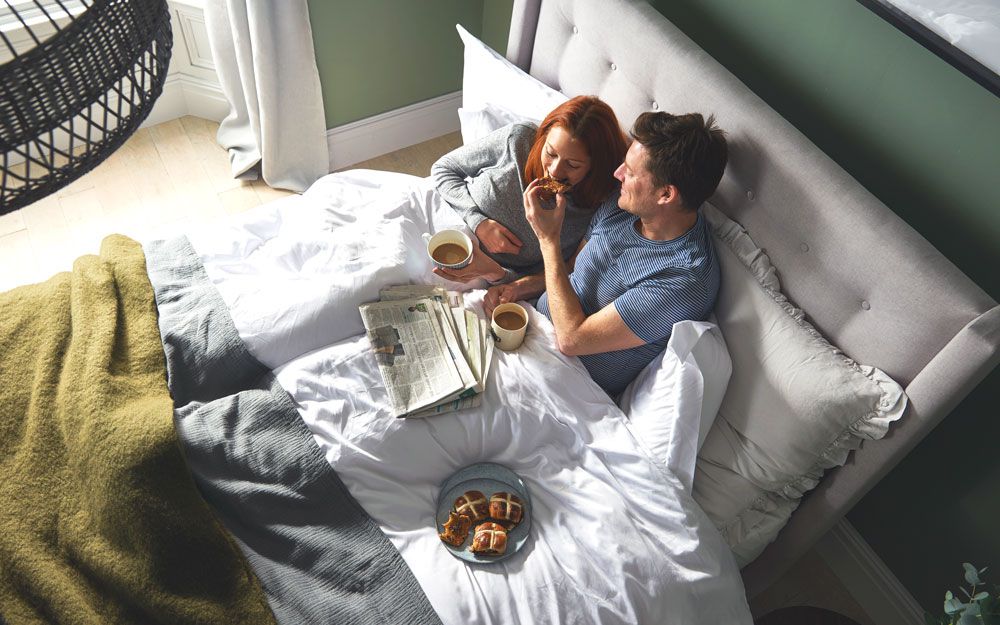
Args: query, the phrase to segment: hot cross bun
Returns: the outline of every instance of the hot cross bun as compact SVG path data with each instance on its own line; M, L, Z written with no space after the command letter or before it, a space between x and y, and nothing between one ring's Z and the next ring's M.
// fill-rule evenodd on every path
M484 494L477 490L471 490L464 493L455 500L454 507L456 513L462 515L469 517L471 521L475 522L487 518L489 510L489 504Z
M523 514L523 503L516 495L506 492L497 492L491 495L489 503L489 516L494 519L502 521L508 524L508 527L512 527L518 524L522 520Z
M467 516L458 514L454 512L450 512L448 521L443 526L443 532L439 534L441 540L456 547L460 547L464 543L468 536L471 526L471 520Z
M474 553L482 555L501 555L505 552L507 543L507 533L505 528L501 524L490 522L479 524L475 529L472 545L470 549Z

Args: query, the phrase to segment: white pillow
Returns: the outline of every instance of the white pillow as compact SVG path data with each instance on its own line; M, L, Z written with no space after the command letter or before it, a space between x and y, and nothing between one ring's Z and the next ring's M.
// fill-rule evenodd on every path
M800 310L782 294L775 267L742 227L706 202L702 209L712 228L723 281L714 313L725 337L734 368L719 413L697 458L693 497L722 532L741 567L751 561L777 536L805 493L815 487L826 470L845 463L850 452L866 440L881 439L906 408L907 399L901 387L880 370L854 362L823 338Z
M671 336L663 353L649 363L625 390L618 401L622 411L628 416L634 432L658 460L663 462L691 491L697 455L719 410L732 370L731 360L720 330L713 322L682 321L674 324Z
M463 106L466 117L476 122L476 126L468 129L470 137L466 137L465 121L462 120L463 140L467 143L513 121L528 120L538 123L555 107L568 100L567 96L553 89L526 73L464 29L460 24L455 26L464 43ZM502 121L510 117L510 121Z
M488 104L481 108L472 110L461 107L458 110L463 141L464 145L469 145L477 140L490 134L498 129L511 124L521 122L529 122L538 126L542 119L529 118L515 114L497 105Z

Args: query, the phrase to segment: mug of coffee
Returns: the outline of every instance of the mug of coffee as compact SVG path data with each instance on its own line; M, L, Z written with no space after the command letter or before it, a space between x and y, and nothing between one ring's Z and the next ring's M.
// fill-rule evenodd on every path
M523 307L515 303L504 303L495 308L492 315L491 326L498 348L504 351L510 351L518 348L523 342L527 328L528 314Z
M447 229L438 232L427 239L427 251L432 261L437 267L445 269L461 269L469 265L472 259L473 245L469 236L459 230Z

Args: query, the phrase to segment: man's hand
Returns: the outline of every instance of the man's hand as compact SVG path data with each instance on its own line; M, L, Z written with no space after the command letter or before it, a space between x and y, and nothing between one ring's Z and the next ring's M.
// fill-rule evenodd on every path
M523 195L526 218L539 240L540 244L554 243L557 247L560 243L560 233L565 214L566 204L565 195L556 193L556 201L554 209L544 207L540 195L543 191L538 185L537 179L529 184Z
M506 253L515 255L519 253L523 245L522 241L507 228L495 220L490 219L486 219L477 226L475 233L485 249L489 252L494 254L499 253Z
M484 296L483 303L484 311L489 318L493 311L499 304L531 299L538 296L545 290L544 274L539 273L522 277L508 283L490 287Z
M487 317L492 318L492 314L494 309L501 304L510 302L514 302L519 299L516 294L517 289L513 284L509 283L490 287L486 292L483 299L483 305L484 311Z
M504 269L494 260L481 251L478 247L474 247L471 262L463 269L445 269L434 266L433 273L450 281L466 283L481 277L489 281L500 280L506 275Z

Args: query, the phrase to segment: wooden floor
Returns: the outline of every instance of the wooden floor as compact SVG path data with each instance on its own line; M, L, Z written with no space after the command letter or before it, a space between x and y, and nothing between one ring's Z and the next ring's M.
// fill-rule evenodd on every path
M57 272L69 270L77 256L98 252L100 241L110 233L120 233L141 240L174 232L178 233L290 194L290 191L272 189L261 181L243 182L232 178L228 155L216 142L217 123L189 116L139 130L117 151L97 168L63 189L17 212L0 216L0 291L46 279ZM352 166L403 172L425 177L436 158L462 143L457 132Z
M241 182L232 178L227 154L214 141L218 124L191 116L137 131L121 149L93 171L62 190L22 210L0 217L0 291L46 279L56 272L70 269L75 258L83 254L97 252L102 238L110 233L123 233L139 240L171 231L181 232L290 194L286 191L272 189L260 182ZM862 625L874 625L815 551L810 552L782 579L750 604L755 618L783 606L808 605L830 609L852 618ZM351 166L357 168L379 169L426 176L435 159L461 144L460 134L456 132Z

